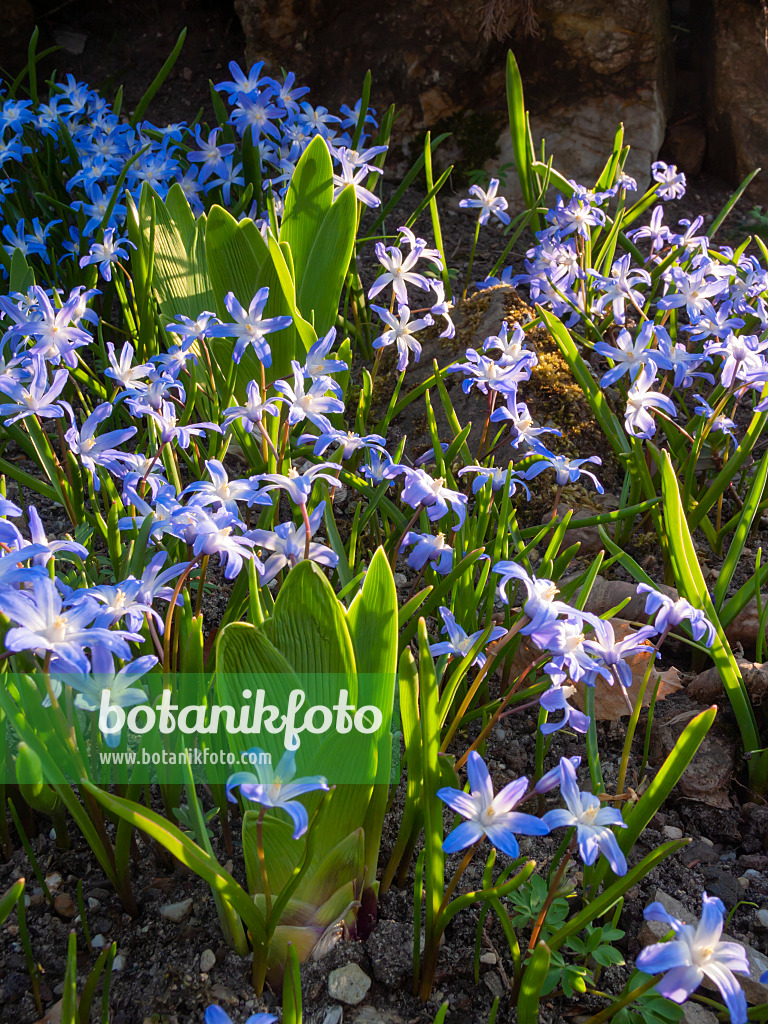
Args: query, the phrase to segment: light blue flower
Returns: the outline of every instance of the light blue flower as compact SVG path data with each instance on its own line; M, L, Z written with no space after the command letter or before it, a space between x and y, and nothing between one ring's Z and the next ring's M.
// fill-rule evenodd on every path
M675 940L651 945L642 950L636 959L637 968L649 974L666 972L655 988L662 996L680 1004L684 1003L707 977L717 986L730 1013L732 1024L747 1024L747 999L733 972L738 971L750 975L750 965L744 948L736 943L721 940L725 909L720 899L708 896L705 891L703 898L702 916L696 927L686 924L669 914L661 903L653 902L644 912L645 920L658 921L668 926L675 932ZM767 974L761 980L766 982Z
M570 760L561 757L561 793L568 807L549 811L543 816L543 820L550 829L562 827L576 827L579 852L586 866L594 864L601 852L606 857L614 873L618 875L627 874L627 864L625 856L619 847L615 836L609 826L627 827L618 808L601 805L599 798L591 793L579 791L576 780L576 771Z
M309 822L307 809L296 798L309 792L329 790L328 782L321 776L313 776L293 781L296 770L296 751L287 750L274 770L270 758L269 763L261 763L264 758L263 752L258 748L251 748L252 761L256 772L237 772L227 780L226 789L228 801L237 802L231 791L238 786L244 798L263 807L282 810L290 817L294 825L293 839L299 839L307 830Z
M206 1009L204 1017L204 1024L233 1024L231 1017L221 1007L212 1004ZM249 1016L243 1024L274 1024L278 1019L275 1015L267 1013L257 1013Z
M483 628L469 635L457 622L453 614L448 608L441 606L440 611L444 624L440 632L447 633L449 639L430 645L430 652L436 656L447 654L462 658L469 653L483 633ZM497 626L492 629L486 644L491 645L505 635L506 630L502 626ZM486 660L485 654L480 650L471 664L482 668Z
M487 191L482 189L479 185L472 185L469 190L470 194L473 198L461 200L459 204L460 208L480 208L479 224L485 225L493 214L503 225L508 225L511 218L506 211L508 207L507 199L497 195L500 180L491 177Z
M452 853L462 850L478 842L485 836L496 847L513 859L519 855L519 846L514 833L526 835L547 835L550 829L541 818L513 810L528 791L528 780L525 776L511 782L494 796L492 783L487 767L482 758L476 751L471 751L466 762L470 793L447 787L439 789L436 795L456 812L468 819L457 826L443 842L443 851Z

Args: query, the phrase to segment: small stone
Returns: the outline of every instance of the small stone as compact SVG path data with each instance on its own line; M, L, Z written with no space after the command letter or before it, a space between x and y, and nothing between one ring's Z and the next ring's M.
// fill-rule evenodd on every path
M755 926L763 931L768 931L768 909L760 909L755 912Z
M45 898L42 888L37 887L32 890L30 898L30 906L35 907L43 904Z
M216 963L216 957L214 953L211 949L205 949L200 956L200 968L201 972L206 973L210 972Z
M762 881L764 876L762 872L753 868L749 868L744 871L743 876L751 881Z
M54 909L61 917L68 918L74 917L76 910L75 905L70 894L62 893L55 897L54 902Z
M504 994L504 985L497 971L488 971L483 977L484 983L494 997L501 999Z
M402 1018L394 1012L389 1010L380 1010L371 1006L362 1006L355 1014L352 1024L402 1024Z
M490 965L495 965L497 962L497 958L496 954L492 951L486 951L480 955L480 963Z
M89 910L97 910L101 907L101 903L99 900L92 897L88 897L87 906Z
M220 1003L225 1003L231 1005L237 1004L240 1000L232 991L222 984L217 984L211 987L210 993L213 1000Z
M371 980L356 963L349 963L344 966L334 970L328 976L328 992L332 998L349 1005L358 1005L365 997L371 985Z
M45 883L49 890L53 891L61 885L62 881L61 873L55 872L45 877Z
M190 916L193 902L192 898L188 898L179 902L166 905L160 908L159 912L161 916L175 923L180 923Z
M122 955L117 955L114 959L112 966L112 970L116 972L124 970L125 964L125 957Z
M330 1008L326 1013L321 1024L342 1024L343 1016L343 1008L339 1004Z
M683 838L683 830L675 826L666 825L662 828L662 832L665 837L671 840L678 840Z
M687 1001L683 1008L683 1024L717 1024L717 1017L709 1010L697 1003Z
M394 574L394 581L396 586L407 586L407 578L404 573L399 572Z
M742 889L747 890L751 884L750 879L742 876L737 880Z
M94 949L101 949L106 945L106 941L105 937L101 934L97 934L92 938L91 944Z

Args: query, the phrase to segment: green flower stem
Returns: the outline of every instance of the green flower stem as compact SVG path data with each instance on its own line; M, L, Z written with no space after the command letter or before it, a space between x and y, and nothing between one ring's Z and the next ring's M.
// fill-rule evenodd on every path
M558 870L551 883L547 896L534 925L529 943L529 953L535 949L540 933L548 912L555 898L557 890L567 866L571 859L576 846L577 835L575 832L560 863Z
M617 796L623 793L625 784L630 752L637 725L642 708L642 702L650 677L656 656L667 636L670 629L666 629L659 638L651 650L649 663L643 678L628 725L621 759L616 791Z
M166 618L165 627L163 655L163 667L165 675L169 675L171 668L171 635L176 602L183 586L195 566L204 556L200 555L190 561L186 569L178 579L168 610Z
M479 238L480 222L478 218L475 230L472 248L471 250L466 280L462 295L462 299L466 300L467 291L469 286L472 268L474 260L477 243Z
M657 984L658 979L655 975L641 985L633 989L598 1013L589 1018L586 1024L600 1024L608 1020L625 1007L647 992Z
M486 677L490 668L496 665L500 652L528 621L527 617L523 616L498 642L493 657L488 657L482 669L478 673L466 694L458 711L455 716L441 745L441 752L446 752L461 722L481 684Z

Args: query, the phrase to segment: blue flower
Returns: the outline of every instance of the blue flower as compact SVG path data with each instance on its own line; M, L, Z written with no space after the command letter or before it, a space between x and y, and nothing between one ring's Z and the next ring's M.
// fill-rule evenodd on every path
M502 561L495 564L492 571L502 577L498 586L499 596L503 603L508 604L509 600L505 590L511 578L523 583L527 592L527 599L523 607L523 611L530 621L521 632L529 633L548 622L553 621L559 614L571 611L570 606L563 602L556 600L558 589L554 582L547 579L530 576L523 567L512 561Z
M413 334L434 323L432 316L428 314L422 318L411 320L410 308L404 304L399 304L396 316L385 308L372 304L371 309L377 313L388 329L384 331L373 343L373 349L379 349L396 343L399 356L397 367L399 372L403 372L408 366L409 352L414 352L414 361L419 362L421 354L421 344L414 339Z
M274 386L288 405L287 423L292 426L307 419L324 432L332 430L332 425L326 416L344 412L344 403L335 395L338 386L330 377L322 376L312 380L309 390L305 388L305 371L297 360L291 360L294 378L293 386L283 379L275 381ZM334 391L334 396L328 395L328 391Z
M456 623L455 617L448 607L441 606L440 611L444 624L440 632L448 634L449 639L430 645L430 652L437 656L448 654L461 658L468 654L483 633L483 629L468 635L465 630ZM506 631L503 627L497 626L492 629L487 641L489 645L504 636ZM485 654L480 650L471 664L482 668L486 660Z
M452 853L462 850L487 837L492 844L510 857L515 858L519 855L519 846L514 833L526 835L547 835L550 829L540 818L513 810L529 790L526 776L511 782L494 796L492 784L487 767L482 758L475 750L468 755L467 770L470 792L447 787L439 789L436 795L456 812L468 819L457 826L443 842L443 851Z
M561 757L561 793L568 807L546 812L542 819L550 829L562 827L576 827L579 852L586 865L593 865L601 852L606 857L614 873L623 876L627 871L627 860L619 847L615 836L608 826L627 827L618 808L602 806L599 798L591 793L579 791L576 781L576 770L569 759Z
M140 642L143 637L129 632L90 626L99 613L100 607L93 598L86 596L65 605L53 581L47 576L34 580L34 590L20 592L8 590L0 593L0 611L18 625L8 630L4 643L9 651L46 651L63 657L80 671L89 671L89 665L83 647L97 645L105 646L127 662L132 656L127 640Z
M236 339L232 356L234 363L239 363L246 348L252 345L258 358L265 367L269 367L272 361L270 347L264 340L265 335L287 328L292 322L292 317L285 315L263 319L262 314L269 298L269 289L265 286L258 290L251 301L247 312L240 304L232 292L228 292L223 303L234 322L215 326L213 336Z
M446 575L451 571L453 563L453 548L446 542L445 535L440 533L435 536L425 533L409 531L402 542L404 546L415 545L407 560L407 564L413 568L421 571L428 561L432 562L432 566L438 574Z
M100 481L96 470L98 466L102 466L116 454L114 449L135 435L137 431L136 426L110 431L98 437L94 436L99 425L112 414L113 408L109 401L99 404L83 423L82 427L78 430L73 410L69 405L66 406L72 425L65 433L65 438L72 453L79 457L81 462L92 476L95 490L100 491Z
M529 480L534 478L547 469L553 469L555 473L555 482L558 487L563 487L571 483L576 483L583 475L591 478L598 493L602 494L604 489L595 475L591 472L582 468L585 463L603 464L601 458L595 455L579 459L568 459L562 455L555 455L547 450L540 442L534 442L531 447L541 458L528 467L524 476Z
M292 522L288 521L277 525L274 531L259 529L249 530L246 536L259 547L271 552L270 557L266 560L260 580L262 585L269 582L288 564L291 568L304 559L306 551L306 523L301 523L297 529ZM335 568L339 560L338 555L329 548L319 543L310 542L308 556L310 560L327 567ZM322 520L326 503L322 500L309 517L310 537L316 532Z
M402 500L412 508L417 509L421 504L425 507L430 521L436 521L449 514L449 504L459 519L453 531L459 530L463 524L466 516L467 496L445 487L445 480L441 478L434 479L422 469L406 469L406 481L401 496Z
M74 701L75 707L88 712L101 711L104 690L108 695L105 727L110 730L102 734L107 745L114 748L120 741L120 730L111 731L111 707L127 708L144 703L148 700L145 691L133 685L156 665L159 660L154 656L141 656L115 672L113 653L102 646L95 645L91 653L92 672L88 674L79 673L76 666L69 666L65 658L58 658L50 670L58 676L57 682L63 682L78 691Z
M725 909L720 899L708 896L705 891L703 895L702 917L696 927L682 922L668 913L661 903L655 902L648 906L644 913L646 920L657 921L669 926L675 933L674 941L652 944L641 951L636 960L637 968L649 974L666 972L655 988L662 996L680 1004L684 1003L707 977L717 986L730 1013L732 1024L747 1024L747 999L733 972L738 971L750 975L750 965L744 948L733 942L721 941Z
M497 195L499 180L491 177L487 191L482 189L479 185L472 185L469 190L470 194L473 198L461 200L459 204L461 208L480 208L479 224L485 225L492 214L503 224L508 226L511 218L507 212L508 204L506 198Z
M656 426L651 410L658 410L669 417L676 418L677 412L672 399L660 392L651 390L656 377L655 368L652 363L643 367L628 393L625 414L625 428L630 435L643 439L649 439L656 431Z
M50 386L44 359L40 356L33 356L31 361L32 367L32 380L23 384L11 377L0 376L0 391L13 400L9 403L0 403L0 416L8 416L5 426L9 426L28 416L36 416L44 418L58 418L64 415L64 408L55 401L69 379L69 371L63 368L58 369Z
M260 748L251 748L249 753L256 772L239 772L232 775L226 783L227 798L232 802L237 802L231 791L238 786L244 798L263 807L283 810L291 819L294 825L293 839L297 839L306 833L309 824L307 809L295 798L310 792L329 789L327 781L321 776L308 777L293 781L296 769L295 751L289 750L281 758L276 768L272 768L271 759L266 763L261 762L266 759Z
M540 730L543 735L548 735L568 725L576 732L586 735L590 724L590 717L570 705L567 701L576 693L576 688L571 685L556 683L541 695L539 702L540 706L549 714L560 711L564 712L563 718L557 722L547 721L540 726Z
M204 1017L204 1024L233 1024L231 1017L221 1007L212 1004L207 1007ZM257 1013L249 1016L243 1024L274 1024L278 1019L275 1015L267 1013Z
M104 232L104 238L102 243L95 243L91 246L88 254L80 259L79 263L80 267L92 264L97 264L102 278L107 281L112 281L112 265L118 263L120 259L125 259L129 256L127 249L120 247L134 244L125 238L115 237L115 229L111 227Z
M661 161L652 162L652 171L653 179L660 184L657 193L664 201L682 197L686 190L686 178L684 173L677 171L676 165L668 165Z
M538 794L543 795L562 784L562 768L560 762L556 766L544 774L534 788L534 792ZM579 755L575 755L568 758L575 770L579 768L582 759Z
M690 623L694 640L703 642L709 648L714 642L716 634L715 628L702 610L696 608L683 598L674 599L645 584L639 584L636 592L647 594L645 612L650 616L655 616L654 627L658 633L665 633L686 620Z

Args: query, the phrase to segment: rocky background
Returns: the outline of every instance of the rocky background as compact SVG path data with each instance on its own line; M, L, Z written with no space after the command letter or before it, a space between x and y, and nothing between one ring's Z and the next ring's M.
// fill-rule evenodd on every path
M558 168L569 177L593 181L601 169L618 123L623 121L631 148L628 169L646 185L650 161L661 156L695 177L702 168L737 183L756 166L767 166L749 191L753 201L768 205L768 0L441 0L375 0L142 0L16 0L0 3L0 65L12 72L24 65L28 37L35 22L41 26L41 44L63 45L63 58L83 55L83 76L96 86L101 50L93 41L95 24L120 24L124 8L131 7L134 30L109 44L125 49L127 73L170 40L157 41L171 22L191 25L185 55L194 45L193 32L208 26L211 56L263 62L271 73L288 68L311 87L314 101L332 107L358 97L366 70L372 69L375 103L380 110L395 102L400 112L396 128L400 160L389 162L390 173L399 173L427 130L453 133L440 150L439 164L456 163L460 171L501 170L508 194L514 193L515 181L506 117L504 70L506 49L514 49L523 77L536 145L543 136ZM190 92L205 97L208 82L191 83ZM186 71L184 53L175 76ZM226 41L217 26L226 26Z

